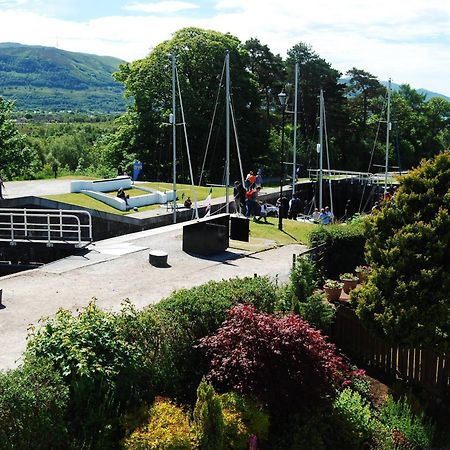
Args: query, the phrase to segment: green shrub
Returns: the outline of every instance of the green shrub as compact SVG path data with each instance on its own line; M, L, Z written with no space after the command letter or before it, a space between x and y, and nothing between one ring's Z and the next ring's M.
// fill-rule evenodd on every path
M224 422L224 440L226 449L247 449L250 436L255 435L260 443L267 440L269 428L269 416L258 403L234 392L219 395L222 405Z
M115 314L101 310L92 302L77 315L65 310L59 310L53 319L46 319L41 327L31 330L25 356L25 366L32 370L34 358L46 357L69 388L70 395L69 410L70 431L74 439L86 446L100 447L115 439L119 429L118 418L121 412L136 400L135 386L139 378L140 370L144 366L142 354L135 344L126 340Z
M299 256L296 260L290 273L290 281L292 285L293 291L299 302L304 302L308 297L312 295L317 286L317 276L314 264L309 256Z
M345 442L347 442L348 448L359 448L362 443L371 441L380 427L376 419L374 418L370 403L362 397L359 393L354 391L349 388L347 388L340 392L334 402L333 406L337 416L337 420L340 425L340 429L341 439Z
M222 450L224 441L224 421L221 401L215 392L213 387L203 378L197 390L197 400L194 411L194 423L196 430L200 450Z
M314 264L309 256L299 256L296 260L290 272L289 282L283 285L277 290L276 303L276 310L286 312L293 312L299 314L302 312L301 304L307 301L317 287L317 275Z
M410 406L406 398L395 401L390 395L380 411L380 420L389 433L389 438L388 442L392 442L393 448L400 449L417 450L430 447L432 446L435 429L434 425L429 421L425 419L424 414L415 415L412 411Z
M283 284L277 289L276 294L276 305L275 310L283 312L294 312L296 309L298 312L298 306L299 302L296 300L291 282L286 282L288 283Z
M445 152L428 161L423 161L421 165L404 176L401 184L395 195L395 201L384 204L383 208L366 223L367 229L366 258L372 269L367 282L359 291L354 293L352 300L357 306L357 314L369 326L373 328L380 334L387 336L392 342L431 349L442 354L450 353L450 298L448 294L450 290L450 266L447 261L450 249L450 152Z
M170 396L174 393L173 385L177 385L177 379L178 369L176 365L178 361L177 352L180 342L185 342L187 338L187 331L182 328L172 312L151 305L139 311L131 304L127 304L127 306L117 318L117 325L121 332L122 338L127 342L131 342L139 351L141 355L141 366L140 375L134 387L136 396L139 401L145 400L151 404L155 395Z
M324 244L324 248L320 250L321 257L316 260L317 268L323 278L329 278L334 279L338 278L339 274L345 272L353 272L356 266L361 265L365 263L364 249L365 243L364 228L361 222L355 222L357 223L344 225L332 225L321 227L316 227L312 232L310 236L310 246L315 247Z
M166 354L167 365L173 370L163 382L162 390L167 396L191 403L195 401L196 390L202 377L208 371L208 361L200 351L194 347L202 337L213 334L227 317L227 311L234 305L238 303L248 303L254 305L259 311L273 311L276 297L276 287L267 277L242 278L236 278L219 282L213 281L197 287L176 291L167 298L158 303L155 308L170 315L177 330L182 330L181 334L175 333L169 347L170 352Z
M352 366L352 371L353 369L351 380L349 387L352 391L359 393L364 400L372 401L371 389L371 385L369 380L366 376L364 370L360 369L359 370L356 366Z
M123 448L127 450L189 450L198 448L195 443L195 436L191 429L187 414L179 407L167 400L159 399L154 403L149 412L149 418L147 423L143 426L138 428L127 438L123 442Z
M299 314L311 325L325 332L330 332L333 323L336 315L336 307L328 302L325 295L321 293L315 293L308 297L305 302L299 303Z
M0 372L0 449L4 450L15 449L32 449L41 450L67 448L67 432L65 418L68 399L68 390L58 373L53 370L50 363L44 359L33 361L32 367L19 368L5 373Z
M242 418L242 415L235 405L230 402L225 406L223 397L221 395L224 427L223 439L226 444L225 448L232 450L245 450L248 448L249 434L248 430Z
M340 447L336 445L337 441L332 438L332 427L330 419L331 415L329 410L322 407L318 407L300 414L291 414L276 430L272 430L271 439L273 445L269 448L288 450L318 450L339 449Z

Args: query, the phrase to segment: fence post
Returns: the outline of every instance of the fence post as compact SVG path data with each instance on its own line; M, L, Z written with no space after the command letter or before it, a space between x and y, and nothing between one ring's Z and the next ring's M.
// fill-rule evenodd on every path
M11 231L11 241L10 245L16 245L14 238L14 213L11 213L10 217Z
M24 229L25 237L28 237L28 226L27 222L28 218L27 215L27 211L25 207L24 209Z
M47 247L51 247L54 245L51 242L51 221L50 214L47 214L47 220L48 234L48 238Z

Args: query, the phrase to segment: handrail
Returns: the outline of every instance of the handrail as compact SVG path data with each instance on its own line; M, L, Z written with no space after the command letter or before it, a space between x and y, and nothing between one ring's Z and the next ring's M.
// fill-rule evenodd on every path
M324 176L330 176L343 177L356 178L359 180L366 180L374 182L382 178L384 181L385 173L379 173L361 172L345 170L327 169L322 170ZM308 169L309 176L312 180L313 177L317 178L319 169L313 169ZM398 175L398 172L388 172L388 176L394 176ZM402 174L406 174L408 171L402 171Z
M65 240L70 242L72 234L76 235L75 241L79 247L86 241L92 242L92 218L89 212L82 210L60 210L38 209L23 209L13 208L11 209L0 209L0 217L6 217L5 221L0 221L0 238L3 230L10 236L11 245L15 245L16 241L21 238L28 239L32 238L35 241L46 241L47 246L52 246L54 242ZM87 223L81 223L80 215L84 218ZM39 234L33 236L33 233Z

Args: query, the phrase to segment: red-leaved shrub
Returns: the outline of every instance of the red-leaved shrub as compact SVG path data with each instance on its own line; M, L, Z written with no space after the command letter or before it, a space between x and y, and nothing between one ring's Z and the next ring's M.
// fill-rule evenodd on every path
M201 339L199 347L204 349L211 360L211 366L208 378L220 387L255 396L267 404L270 408L299 409L316 403L333 395L336 387L342 385L350 375L350 369L344 361L337 353L334 345L327 342L320 332L313 328L305 321L295 314L291 314L279 317L270 314L258 312L252 305L238 305L229 310L229 319L220 327L215 335Z

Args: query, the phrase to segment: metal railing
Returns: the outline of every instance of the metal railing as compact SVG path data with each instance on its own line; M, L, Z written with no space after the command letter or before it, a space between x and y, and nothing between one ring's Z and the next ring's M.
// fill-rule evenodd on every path
M341 170L330 169L323 169L322 171L323 177L327 180L340 180L347 179L351 181L355 181L363 183L372 184L380 184L384 183L385 177L385 173L377 173L361 172ZM392 171L388 172L389 182L393 182L398 175L404 175L408 173L408 171L396 172ZM319 177L319 169L308 169L309 177L312 180L317 180Z
M82 210L62 210L40 209L0 209L0 239L9 240L11 245L15 245L17 241L22 240L37 242L45 242L50 247L57 242L73 243L77 246L81 246L88 242L92 242L92 219L89 212Z

